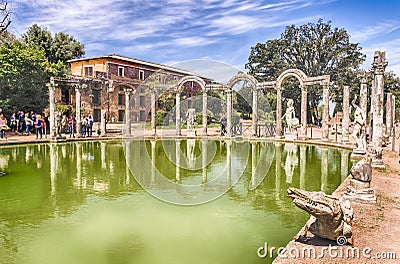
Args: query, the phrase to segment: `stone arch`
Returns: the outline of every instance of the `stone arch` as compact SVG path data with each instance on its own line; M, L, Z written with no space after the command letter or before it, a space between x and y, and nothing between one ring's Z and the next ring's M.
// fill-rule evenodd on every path
M237 82L242 81L247 81L251 83L252 85L252 89L254 90L258 89L257 88L258 81L252 76L248 74L244 73L238 73L229 80L227 84L228 88L232 90L233 87Z
M205 81L201 78L197 76L186 76L182 78L181 78L176 86L176 92L182 93L181 92L183 91L183 87L184 83L189 82L195 82L200 85L201 88L203 92L206 91L206 85Z
M229 100L227 97L227 102L229 101L229 103L227 103L227 109L228 118L227 125L228 135L230 136L231 122L231 118L232 98L231 93L235 84L240 81L247 81L251 83L252 91L252 134L254 137L257 133L258 111L258 94L257 90L258 82L254 77L248 74L244 73L238 73L230 79L227 84L227 88L225 88L229 90Z
M276 89L282 89L282 82L287 78L291 77L295 77L300 83L301 88L303 89L307 81L308 77L304 72L298 69L289 69L287 70L286 70L282 73L280 75L277 79L276 84Z

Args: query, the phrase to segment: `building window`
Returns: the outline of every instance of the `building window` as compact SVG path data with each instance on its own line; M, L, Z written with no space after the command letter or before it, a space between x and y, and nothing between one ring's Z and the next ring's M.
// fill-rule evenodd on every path
M143 88L141 88L140 91L140 93L145 93L145 89Z
M124 121L125 111L123 110L118 110L118 120L119 122L123 122Z
M145 111L141 110L140 113L139 120L142 122L146 121L146 116L147 118Z
M92 104L97 106L98 105L100 104L100 90L93 90L92 93Z
M144 80L145 79L144 76L144 71L143 70L139 70L139 80Z
M101 113L101 110L99 109L94 109L93 114L93 118L94 122L100 122L101 116L100 117Z
M144 107L145 105L145 96L140 96L139 101L139 105L140 107Z
M125 95L123 94L118 94L118 105L125 105Z
M119 66L118 69L118 76L124 77L124 67Z
M87 77L93 77L93 66L85 66L84 69L84 76Z

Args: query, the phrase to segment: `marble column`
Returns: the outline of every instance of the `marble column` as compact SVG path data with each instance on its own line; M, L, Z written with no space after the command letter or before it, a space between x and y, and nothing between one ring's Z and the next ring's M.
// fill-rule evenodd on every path
M374 73L374 85L375 93L373 97L375 98L375 103L373 109L373 126L372 145L375 150L382 147L382 138L383 130L382 132L383 122L383 107L384 85L384 72L387 65L388 64L385 59L385 52L376 51L374 57L374 61L372 65L372 69Z
M396 137L396 120L395 116L396 112L395 102L395 95L392 95L392 126L393 124L392 133L392 151L395 151Z
M207 103L208 105L207 91L203 91L202 104L202 121L203 131L203 135L207 135Z
M154 89L149 93L151 93L150 98L151 96L151 123L152 135L155 136L156 136L157 132L156 134L156 97Z
M363 77L361 81L360 90L360 107L364 114L364 116L367 116L367 112L368 96L368 88L367 83L368 81L366 77Z
M349 86L344 86L343 89L343 96L342 109L343 113L342 126L342 137L341 142L345 143L348 142L349 142L349 123L350 119L349 115L350 101L349 103L350 90Z
M329 140L329 123L328 125L329 119L329 88L327 85L323 87L323 102L322 121L322 140L327 141Z
M281 138L282 136L282 92L281 88L278 88L277 91L277 101L276 118L276 138Z
M176 94L176 108L175 106L176 114L176 136L181 136L181 113L180 115L181 109L180 111L181 105L181 99L180 97L181 95L178 91Z
M300 189L305 189L306 168L307 157L306 154L307 146L305 145L300 145Z
M76 103L75 108L76 106L76 126L77 136L81 135L81 92L84 85L83 83L83 85L79 85L75 86Z
M100 135L101 137L105 137L106 135L106 110L102 109L101 112L101 130Z
M392 118L393 112L392 113L393 108L393 104L392 97L393 99L392 93L387 93L386 108L386 136L391 136L392 132L393 122L393 116Z
M308 93L306 87L302 87L301 90L301 125L300 138L303 139L307 138L307 97Z
M131 110L131 102L130 104L131 99L132 89L130 88L126 88L124 89L125 95L125 131L124 135L131 135L131 114L130 116Z
M47 84L47 86L49 90L49 110L50 114L49 118L50 128L50 138L53 139L56 137L56 115L55 111L56 109L55 92L56 86L53 81L52 83Z
M230 137L232 136L232 89L231 91L230 89L226 91L227 99L227 128L226 126L227 132L227 136Z
M257 87L252 87L254 88L252 91L252 96L253 100L252 105L252 135L255 136L257 135L257 131L258 115L258 92L256 88Z

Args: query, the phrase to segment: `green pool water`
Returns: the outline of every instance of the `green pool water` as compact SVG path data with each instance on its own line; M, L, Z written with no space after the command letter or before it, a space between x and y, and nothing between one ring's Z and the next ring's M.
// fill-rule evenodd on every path
M166 140L149 142L131 141L76 142L70 143L0 147L0 170L7 171L7 176L0 177L0 263L93 263L97 264L112 263L271 263L273 259L269 257L262 259L257 256L257 249L266 243L276 248L286 245L308 219L308 214L295 207L291 200L286 197L286 189L291 186L313 191L322 190L328 193L333 192L348 173L349 165L349 151L302 145L259 142ZM178 205L180 201L199 205ZM178 151L183 155L177 163Z

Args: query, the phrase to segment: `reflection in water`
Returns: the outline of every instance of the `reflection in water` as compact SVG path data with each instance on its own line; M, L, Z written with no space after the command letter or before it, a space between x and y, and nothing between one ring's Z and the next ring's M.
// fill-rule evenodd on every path
M80 263L96 255L96 263L110 263L110 256L132 263L192 263L207 262L230 263L267 263L271 260L259 260L254 251L266 241L276 247L285 245L305 222L309 216L296 208L286 196L286 188L299 187L310 191L323 190L329 193L333 191L347 173L349 152L303 145L292 145L288 147L281 143L253 143L230 141L214 141L204 139L200 141L171 140L167 142L154 140L143 143L146 148L140 148L140 141L111 142L82 142L5 147L0 148L0 168L8 172L8 176L0 177L0 250L4 256L0 263ZM200 185L191 195L198 196L231 186L227 194L212 202L200 206L190 207L172 206L152 198L140 187L135 178L139 178L150 189L160 189L165 183L160 177L160 171L170 183L182 182L175 187L161 191L188 195L183 185ZM131 166L150 166L141 174L132 176L125 160L136 160ZM181 168L180 164L187 164L188 168ZM38 252L47 252L45 257ZM142 157L148 156L148 163ZM232 249L226 254L226 247ZM40 171L37 164L41 160Z
M286 143L284 146L286 153L285 167L286 181L288 183L292 183L293 176L295 168L298 166L297 149L297 145L296 145L292 143Z

